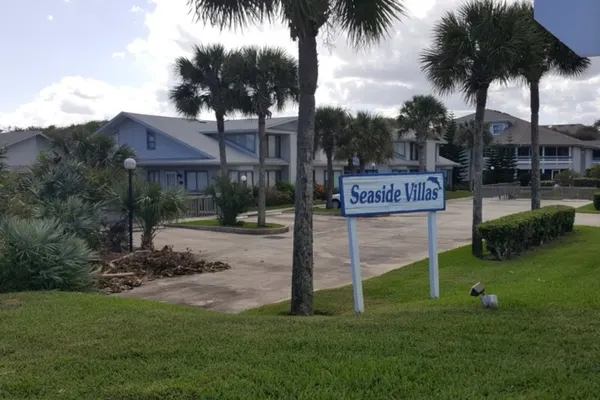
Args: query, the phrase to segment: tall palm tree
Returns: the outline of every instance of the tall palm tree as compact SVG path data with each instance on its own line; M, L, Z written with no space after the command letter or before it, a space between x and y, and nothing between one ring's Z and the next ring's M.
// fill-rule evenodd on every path
M439 138L443 131L447 121L447 110L443 102L431 95L415 95L412 99L405 102L401 108L397 120L400 135L405 134L411 131L415 132L418 149L419 172L424 172L426 169L426 152L425 148L427 139L434 138Z
M334 107L329 106L317 108L315 119L315 150L322 149L325 154L327 161L327 197L326 208L333 208L333 203L332 199L334 184L335 186L334 178L333 159L340 140L340 136L348 123L349 115L347 111L340 107Z
M247 91L247 95L243 112L258 116L259 158L259 168L258 213L257 226L266 226L266 197L265 160L267 156L266 118L270 117L272 107L280 111L284 109L288 103L297 101L299 89L298 84L298 70L297 61L283 49L264 47L266 48L248 47L236 53L234 62L236 70L241 82Z
M312 178L314 151L315 93L317 89L318 73L317 35L323 26L345 31L350 41L357 46L376 43L384 37L396 21L405 14L404 0L374 0L357 3L356 0L335 0L325 1L303 0L188 0L191 9L198 19L222 27L243 27L250 23L261 23L278 19L289 26L291 38L298 42L300 91L297 142L297 167L292 278L291 313L295 315L313 315L313 245L312 228L313 182Z
M513 5L515 11L521 14L524 20L522 36L524 38L523 49L519 54L518 61L512 65L511 72L514 77L525 82L530 90L531 132L531 209L540 209L540 173L539 138L539 112L540 104L539 85L542 78L552 73L556 73L565 76L577 76L584 72L590 65L590 59L579 56L539 24L533 17L533 4L521 2Z
M482 238L477 228L482 221L482 198L481 194L483 162L483 148L482 135L485 110L489 86L496 81L505 82L510 78L507 66L514 64L522 46L521 29L522 19L512 12L504 1L488 0L472 0L460 6L457 10L446 13L434 27L432 45L423 51L420 60L422 69L437 92L443 95L458 90L462 92L466 101L476 105L475 123L479 134L475 134L473 147L474 173L473 216L472 233L472 253L480 258L483 254Z
M227 114L237 110L239 106L241 92L237 82L237 77L231 72L231 52L227 50L220 44L193 46L193 58L180 57L175 60L175 73L181 83L177 84L170 92L169 97L178 112L188 118L195 119L202 110L213 111L216 116L219 146L220 170L222 175L227 176L227 168L224 120Z
M359 160L359 167L362 174L367 164L373 162L377 164L383 164L393 157L394 133L393 128L386 118L378 114L372 113L365 111L359 111L355 117L350 117L345 129L340 138L339 145L336 154L336 158L341 159L348 159L356 156Z

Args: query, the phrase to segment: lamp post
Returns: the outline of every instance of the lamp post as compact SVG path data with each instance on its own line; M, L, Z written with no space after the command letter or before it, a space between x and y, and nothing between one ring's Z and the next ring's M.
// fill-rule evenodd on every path
M375 170L376 164L377 163L373 162L371 163L372 173L373 174L375 174Z
M124 166L128 173L128 191L129 225L129 249L130 253L133 252L133 171L136 167L136 163L135 159L131 158L127 158L124 162Z
M247 180L247 176L246 175L242 175L240 179L241 179L242 183L245 184Z

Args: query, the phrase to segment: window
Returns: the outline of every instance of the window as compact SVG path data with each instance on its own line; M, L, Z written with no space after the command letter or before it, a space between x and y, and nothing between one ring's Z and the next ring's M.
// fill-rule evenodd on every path
M419 159L419 150L417 144L413 142L414 143L410 143L410 157L409 159L414 161Z
M528 146L519 146L517 149L517 153L518 157L530 157L530 147Z
M277 135L266 135L267 141L267 158L280 158L281 156L281 136Z
M160 172L158 171L148 171L147 174L147 181L149 182L156 183L160 183Z
M593 152L593 159L596 160L600 159L600 149L594 149Z
M491 124L491 127L490 127L492 135L494 135L494 136L502 134L504 130L504 124Z
M273 187L275 186L277 182L281 180L281 171L277 170L273 170L269 171L266 171L266 175L267 187Z
M394 151L396 156L400 156L402 158L406 157L405 156L405 142L394 142Z
M119 131L117 131L117 132L113 134L113 138L116 146L119 146Z
M156 148L156 135L154 132L148 131L146 133L147 145L147 149L150 150L155 150Z
M246 176L246 184L252 186L256 185L255 184L253 171L229 171L229 175L231 180L235 182L242 182L242 176Z
M483 149L483 156L484 158L488 158L491 157L491 148L489 147Z
M185 177L186 190L190 191L195 192L200 192L205 190L208 185L208 172L204 171L187 171Z
M339 185L339 178L342 174L342 171L336 170L334 170L334 188L337 188ZM327 178L328 174L326 169L324 172L324 178L323 183L324 181L324 186L327 187L327 182L328 182Z
M256 136L253 134L236 134L234 135L226 135L227 141L228 141L237 145L251 152L256 152Z
M557 156L562 157L569 157L570 155L569 147L557 147Z

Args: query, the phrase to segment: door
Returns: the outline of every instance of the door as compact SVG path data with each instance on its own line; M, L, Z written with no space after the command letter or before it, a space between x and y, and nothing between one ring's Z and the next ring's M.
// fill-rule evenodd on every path
M177 173L176 171L167 171L165 172L166 176L166 189L176 188L178 186Z

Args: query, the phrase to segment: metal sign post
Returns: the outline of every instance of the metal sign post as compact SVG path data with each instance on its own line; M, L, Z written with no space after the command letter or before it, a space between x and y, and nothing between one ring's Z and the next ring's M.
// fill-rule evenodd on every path
M437 238L436 212L445 210L446 206L445 189L445 175L441 172L429 172L425 173L391 174L345 175L339 177L341 209L342 215L347 218L347 223L354 298L354 309L356 313L364 313L364 301L361 277L359 247L356 218L360 216L369 216L405 213L428 212L429 269L430 293L430 298L439 298L439 280Z

